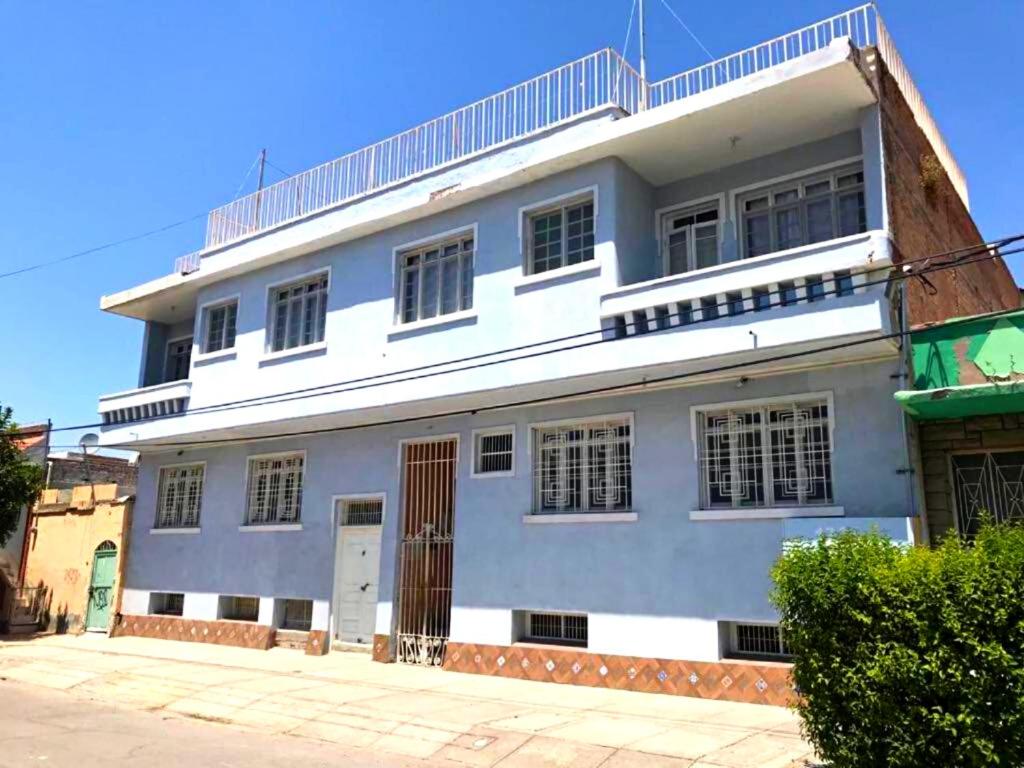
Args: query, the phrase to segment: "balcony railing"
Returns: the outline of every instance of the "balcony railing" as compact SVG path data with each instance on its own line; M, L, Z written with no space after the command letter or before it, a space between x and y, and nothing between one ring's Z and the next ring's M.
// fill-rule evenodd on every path
M603 109L616 107L627 115L685 99L826 48L834 39L847 38L858 47L876 46L964 203L968 202L966 181L890 37L874 4L867 4L655 83L648 83L614 50L604 49L395 136L296 175L211 211L208 218L204 252L375 192ZM184 273L198 269L199 252L176 264L176 271Z

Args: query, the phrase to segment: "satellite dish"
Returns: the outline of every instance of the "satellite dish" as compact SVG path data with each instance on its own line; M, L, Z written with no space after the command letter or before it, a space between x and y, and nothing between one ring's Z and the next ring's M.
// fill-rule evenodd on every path
M88 455L91 449L96 449L99 443L99 436L95 433L90 432L82 435L79 441L79 446L84 454Z

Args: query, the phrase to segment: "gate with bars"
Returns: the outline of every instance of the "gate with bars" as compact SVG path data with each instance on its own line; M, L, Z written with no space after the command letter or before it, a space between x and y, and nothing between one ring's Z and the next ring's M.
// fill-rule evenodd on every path
M396 655L399 662L439 667L443 662L450 626L454 533L455 474L457 459L457 439L439 439L430 441L405 444L403 448L403 516L400 529L398 611L396 639Z

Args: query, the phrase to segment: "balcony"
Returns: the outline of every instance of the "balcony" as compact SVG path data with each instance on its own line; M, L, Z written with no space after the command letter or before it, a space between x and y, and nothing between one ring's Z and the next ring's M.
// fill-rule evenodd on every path
M682 101L827 48L834 40L847 39L858 48L876 47L966 205L968 200L966 181L900 57L874 5L867 4L655 83L645 82L616 51L605 49L385 140L306 171L213 210L209 215L204 249L178 261L175 271L185 274L200 269L202 256L227 246L364 197L606 110L623 117Z
M191 389L191 382L187 380L178 380L122 392L101 396L98 409L104 425L121 425L144 420L183 413L189 400Z

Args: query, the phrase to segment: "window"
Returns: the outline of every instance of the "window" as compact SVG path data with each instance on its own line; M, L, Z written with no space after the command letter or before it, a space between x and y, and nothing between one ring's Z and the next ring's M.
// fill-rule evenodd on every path
M340 506L339 525L344 526L378 526L382 524L384 500L380 497L343 499L339 502Z
M627 417L601 421L540 427L534 430L535 513L579 513L629 511L631 507L632 478L631 473L631 422Z
M741 198L744 252L748 258L867 231L863 171L847 168L842 170L788 182L766 190L760 190Z
M515 427L501 427L482 430L478 430L473 433L474 443L473 476L505 476L514 474L514 447Z
M984 521L1000 523L1019 523L1024 517L1024 452L1017 450L1009 450L961 454L954 454L950 457L955 501L957 528L961 536L969 538L975 536Z
M664 274L669 275L682 273L715 265L719 259L719 211L717 203L670 214L663 219L664 239Z
M824 505L832 503L832 475L831 428L828 402L824 398L797 402L745 407L740 406L698 412L701 508L784 507L803 505Z
M233 348L235 344L238 301L231 301L215 306L205 308L205 331L203 353L210 353Z
M200 523L201 502L205 468L203 464L162 467L159 474L157 507L155 528L185 528L198 527Z
M588 616L584 614L569 614L526 611L522 619L524 623L521 640L532 642L569 645L586 648L588 640Z
M155 592L150 594L150 599L149 614L156 615L183 616L184 597L184 593L163 593Z
M271 324L272 332L269 347L275 352L309 345L324 341L329 277L326 272L313 278L281 287L271 289Z
M259 597L244 596L221 596L219 601L221 618L229 620L255 622L259 619Z
M286 599L284 602L284 615L281 624L282 629L288 630L305 631L309 631L311 627L312 613L312 600L306 599Z
M402 323L415 322L472 308L474 265L474 240L471 234L399 254L400 279L399 318Z
M300 516L303 480L304 456L300 453L249 458L246 515L246 525L285 524L298 523Z
M528 223L529 243L528 269L531 274L538 274L565 266L586 262L594 258L594 205L592 197L559 207L530 214Z
M165 382L184 380L189 378L191 352L193 341L192 337L180 338L168 343L165 365Z
M768 624L738 623L730 623L730 654L737 657L768 658L786 658L791 656L786 645L782 630L778 625Z

